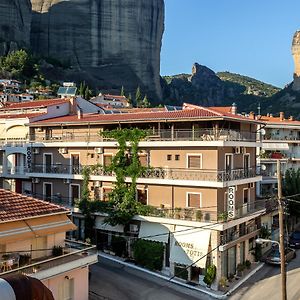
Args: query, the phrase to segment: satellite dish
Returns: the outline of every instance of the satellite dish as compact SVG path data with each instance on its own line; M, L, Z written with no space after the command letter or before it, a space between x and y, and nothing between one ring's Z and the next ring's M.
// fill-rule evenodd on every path
M261 165L261 168L264 172L266 169L266 165Z
M266 133L265 129L261 129L261 134L263 135L267 134Z

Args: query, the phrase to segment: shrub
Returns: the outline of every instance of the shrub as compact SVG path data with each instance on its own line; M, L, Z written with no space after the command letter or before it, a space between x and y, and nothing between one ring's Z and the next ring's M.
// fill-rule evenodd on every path
M125 255L126 251L126 247L127 243L126 244L126 239L120 236L113 236L112 239L111 243L112 251L115 252L116 255L121 257L121 256Z
M213 282L215 278L216 274L216 267L215 265L211 265L206 269L206 273L203 281L210 287Z
M52 251L52 255L55 256L59 256L63 254L63 247L61 246L53 246Z
M248 260L246 260L245 263L245 267L248 269L252 268L251 267L251 262Z
M188 271L185 267L181 267L176 265L175 268L175 275L176 277L184 279L184 280L188 280Z
M133 254L134 258L137 263L138 264L151 270L161 270L163 266L163 262L164 248L163 244L159 242L156 242L139 239L133 245Z

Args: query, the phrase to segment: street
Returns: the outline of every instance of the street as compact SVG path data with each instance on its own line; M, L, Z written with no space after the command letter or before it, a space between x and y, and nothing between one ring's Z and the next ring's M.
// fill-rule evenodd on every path
M208 295L179 286L168 282L140 271L124 266L101 257L98 264L91 266L91 270L92 274L90 282L90 300L169 300L167 299L176 300L184 299L195 300L213 300ZM281 288L280 267L266 265L249 279L232 295L227 299L234 300L255 300L260 299L281 300ZM288 300L300 300L300 286L299 282L300 274L300 250L298 250L296 259L292 260L287 267L287 287Z
M254 300L260 299L277 300L281 300L281 284L280 267L273 266L269 265L265 265L262 269L255 274L239 288L237 292L232 295L229 299L232 300ZM297 257L290 262L287 266L287 296L288 300L300 300L300 286L299 282L300 276L300 250L297 250Z
M170 300L180 300L184 299L195 300L212 300L212 298L199 292L190 290L172 283L169 283L161 279L131 268L107 260L101 257L98 264L91 266L91 270L92 274L90 282L90 300Z

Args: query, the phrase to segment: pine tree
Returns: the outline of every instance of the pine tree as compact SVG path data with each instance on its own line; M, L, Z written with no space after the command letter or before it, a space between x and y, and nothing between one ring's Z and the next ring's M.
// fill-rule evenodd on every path
M147 97L147 95L145 95L143 100L142 103L142 107L146 108L150 107L150 103Z
M141 107L142 105L142 97L140 87L138 87L136 91L135 97L136 105L137 107Z
M80 96L84 98L85 97L86 89L87 88L85 82L81 82L78 93Z
M125 96L125 93L124 86L122 86L120 93L121 96Z
M90 87L86 86L84 97L84 99L89 100L90 100L90 99L92 95L92 91L88 88Z

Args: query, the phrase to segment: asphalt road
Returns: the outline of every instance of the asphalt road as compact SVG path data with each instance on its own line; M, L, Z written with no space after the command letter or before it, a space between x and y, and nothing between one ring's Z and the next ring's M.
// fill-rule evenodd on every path
M213 300L208 295L173 284L135 269L130 268L100 257L100 262L91 267L90 292L90 300L179 300L183 299L196 300ZM280 268L274 266L266 265L247 281L232 295L227 299L234 300L255 300L259 299L272 300L281 300L281 285ZM287 269L287 288L288 300L300 300L300 250L297 250L297 257L288 264Z
M187 288L181 287L145 273L107 260L108 259L100 258L100 262L90 267L92 275L90 281L90 300L180 300L184 299L193 300L212 300L212 298L196 291L190 290Z
M232 295L229 299L232 300L255 300L259 299L272 300L281 300L281 284L280 267L273 266L269 265L265 265L263 268L254 275L239 288L237 292ZM290 262L287 266L287 296L288 300L300 300L300 250L297 250L297 257Z

